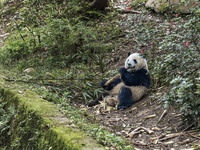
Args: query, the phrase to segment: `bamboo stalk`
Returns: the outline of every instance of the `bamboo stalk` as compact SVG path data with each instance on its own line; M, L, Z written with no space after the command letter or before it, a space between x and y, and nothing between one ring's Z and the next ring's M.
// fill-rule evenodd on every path
M112 78L105 83L105 86L109 85L111 82L118 78L120 78L120 74L118 74Z

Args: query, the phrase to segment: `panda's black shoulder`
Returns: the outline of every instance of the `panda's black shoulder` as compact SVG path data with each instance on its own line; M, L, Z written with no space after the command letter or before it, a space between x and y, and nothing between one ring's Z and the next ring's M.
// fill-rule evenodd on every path
M147 70L145 69L139 69L141 70L137 70L134 74L135 74L135 77L140 77L138 78L143 79L146 80L144 79L150 80L150 76Z
M145 78L149 76L149 74L147 70L145 69L141 69L134 72L130 72L132 73L126 72L125 74L131 77L132 76L133 77L137 77L135 78L140 77L144 77Z
M149 76L148 70L144 69L141 69L135 72L136 73L135 77L136 75L138 79L141 83L140 82L141 85L146 87L149 88L150 86L150 82L151 78L150 80L150 74Z
M149 72L145 69L141 69L136 71L133 73L136 75L147 75L148 73Z
M129 73L131 72L129 72L123 73L121 77L123 82L126 84L124 85L131 86L144 86L148 88L150 87L150 77L148 71L145 69L141 69L134 72Z

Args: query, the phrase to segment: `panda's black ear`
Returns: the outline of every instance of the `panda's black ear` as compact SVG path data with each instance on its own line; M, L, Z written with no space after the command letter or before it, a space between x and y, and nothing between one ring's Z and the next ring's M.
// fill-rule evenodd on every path
M130 54L132 53L128 52L128 56L130 56Z

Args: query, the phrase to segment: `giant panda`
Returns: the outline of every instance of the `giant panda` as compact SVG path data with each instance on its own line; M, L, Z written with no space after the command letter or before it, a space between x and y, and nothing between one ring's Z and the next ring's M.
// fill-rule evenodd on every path
M144 58L142 54L138 53L136 53L130 54L129 52L128 57L125 61L125 66L119 69L120 76L114 79L108 84L107 85L108 81L107 80L103 80L100 84L104 89L108 91L108 95L104 98L105 101L108 105L113 106L113 104L117 104L117 109L125 109L129 107L134 103L140 100L147 92L150 87L150 76L148 72L148 68L146 59Z

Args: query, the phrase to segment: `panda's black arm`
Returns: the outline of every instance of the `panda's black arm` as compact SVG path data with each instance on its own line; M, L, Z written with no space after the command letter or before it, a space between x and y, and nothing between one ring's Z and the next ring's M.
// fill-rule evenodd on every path
M100 86L104 88L105 90L110 91L118 84L121 83L121 79L119 78L116 79L111 82L111 83L106 86L105 87L105 82L106 84L107 80L102 80L102 83L101 81Z
M124 67L123 68L122 66L119 70L119 73L122 75L128 72L127 71Z
M120 71L122 81L126 84L124 85L131 86L146 86L148 89L150 86L150 77L147 71L148 70L142 69L132 73L128 72L125 68L120 68L119 73Z

